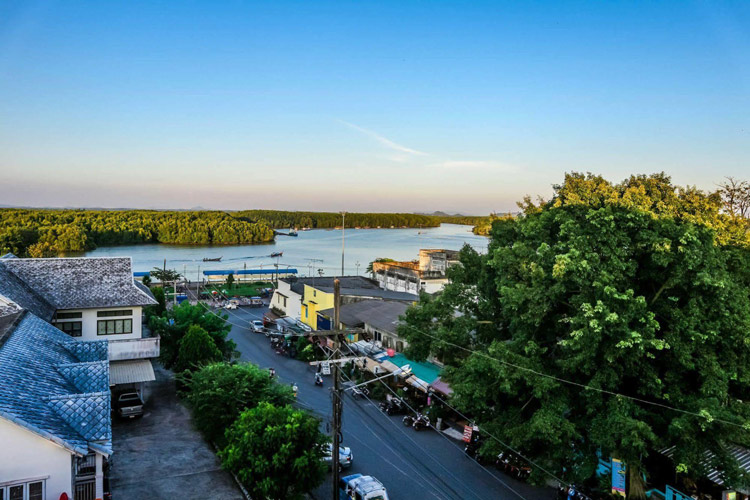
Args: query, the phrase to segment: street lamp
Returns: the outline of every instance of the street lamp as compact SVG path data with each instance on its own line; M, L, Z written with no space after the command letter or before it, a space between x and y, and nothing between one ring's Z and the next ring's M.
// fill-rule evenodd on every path
M341 276L344 276L344 266L345 244L345 217L347 212L345 211L339 212L342 216L342 259L341 272Z

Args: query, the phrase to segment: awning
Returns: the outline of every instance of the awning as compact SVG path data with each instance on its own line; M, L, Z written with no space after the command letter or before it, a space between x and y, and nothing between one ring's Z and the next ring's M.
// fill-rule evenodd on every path
M375 375L384 375L385 371L378 362L368 357L357 361L355 363L369 372Z
M428 392L428 384L424 381L417 377L413 375L407 378L405 382L423 392L426 393Z
M381 363L381 367L385 370L391 373L395 371L400 370L400 367L396 365L389 361L384 361Z
M735 444L730 444L725 447L728 454L737 461L740 468L745 473L750 472L750 450L742 446ZM708 450L705 450L702 465L708 469L707 479L721 486L724 486L724 482L721 476L722 473L710 464L715 459L715 455ZM667 448L660 450L661 454L671 459L675 456L676 446L672 446ZM747 488L741 490L735 486L735 489L746 492Z
M454 392L446 382L442 381L440 377L436 378L430 385L430 386L434 391L442 394L446 396L449 396Z
M151 361L145 360L114 361L110 363L110 386L131 383L147 382L155 380L155 376Z

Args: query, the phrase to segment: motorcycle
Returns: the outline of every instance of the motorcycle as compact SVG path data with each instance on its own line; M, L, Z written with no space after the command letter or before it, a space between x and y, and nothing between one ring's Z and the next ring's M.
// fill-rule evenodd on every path
M394 398L384 402L381 402L379 406L380 410L384 412L388 415L394 415L401 414L405 412L405 406L401 399L396 399Z
M323 386L323 380L322 376L318 373L316 373L315 378L315 385L318 386Z
M355 387L353 388L352 389L352 395L359 398L364 399L368 397L369 395L369 389L365 387L359 388L360 387Z
M430 427L430 423L428 418L420 413L418 413L416 417L409 415L405 416L402 421L406 427L410 426L418 431L422 429Z
M275 377L276 373L274 368L269 368L269 376L271 379Z
M298 386L295 384L297 383L292 383L291 386L293 394L294 397L297 398L298 390Z

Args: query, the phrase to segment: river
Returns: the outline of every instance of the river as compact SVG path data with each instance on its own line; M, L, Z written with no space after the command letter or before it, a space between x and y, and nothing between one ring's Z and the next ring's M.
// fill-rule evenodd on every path
M126 256L133 258L133 271L148 271L155 267L162 267L166 258L168 267L176 270L192 280L198 278L200 270L232 270L266 268L273 267L277 260L269 255L275 252L283 252L283 256L278 259L279 268L294 267L303 276L322 268L324 275L338 275L341 268L341 230L319 230L299 231L299 237L277 236L274 242L266 244L227 246L186 246L154 244L103 247L84 253L88 257L103 257ZM443 224L438 228L404 229L359 229L347 228L345 232L345 274L364 274L369 263L377 258L391 258L397 260L417 260L419 250L423 248L436 248L458 250L466 243L482 252L486 251L488 241L486 237L474 235L468 225ZM203 262L203 257L213 258L222 256L221 262ZM314 262L307 259L321 259L323 262Z

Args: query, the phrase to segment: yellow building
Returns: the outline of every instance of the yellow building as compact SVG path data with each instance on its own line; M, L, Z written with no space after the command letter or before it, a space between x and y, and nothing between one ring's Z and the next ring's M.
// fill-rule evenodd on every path
M329 309L334 307L334 293L328 292L313 287L309 285L305 284L301 306L300 317L301 321L312 328L313 330L317 330L317 313L322 310Z

